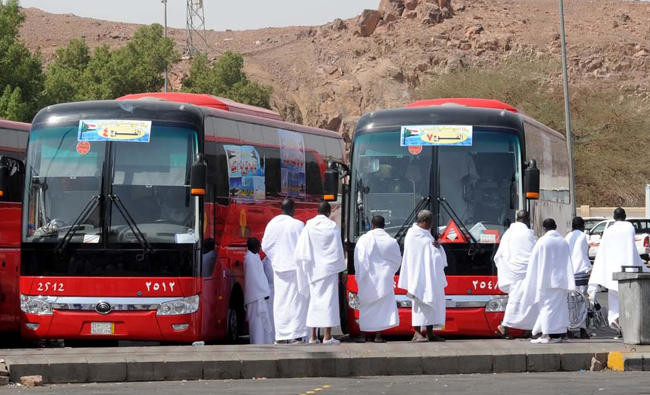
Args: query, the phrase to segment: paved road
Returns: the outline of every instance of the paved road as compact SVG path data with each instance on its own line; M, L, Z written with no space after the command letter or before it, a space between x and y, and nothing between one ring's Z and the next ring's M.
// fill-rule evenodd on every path
M99 384L57 385L33 388L13 388L0 389L0 394L104 394L108 395L124 393L165 395L170 394L215 394L226 393L249 394L319 394L317 395L366 393L381 394L442 394L446 395L463 394L538 394L542 395L555 394L650 394L650 376L647 372L629 373L599 372L575 372L573 373L552 373L422 376L363 377L353 378L321 378L209 381L122 383Z

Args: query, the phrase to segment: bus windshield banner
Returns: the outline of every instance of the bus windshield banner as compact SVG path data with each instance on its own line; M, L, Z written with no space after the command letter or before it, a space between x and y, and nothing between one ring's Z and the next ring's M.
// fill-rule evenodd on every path
M472 126L466 125L408 125L401 127L400 144L402 146L472 146Z
M107 141L130 142L141 142L148 143L150 140L151 128L152 122L139 120L80 120L78 130L78 141Z

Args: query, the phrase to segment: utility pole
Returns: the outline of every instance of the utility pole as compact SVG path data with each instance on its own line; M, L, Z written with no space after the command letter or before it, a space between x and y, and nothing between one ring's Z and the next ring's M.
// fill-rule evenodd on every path
M564 21L564 17L563 0L559 0L561 34L562 67L563 71L564 102L565 104L565 116L566 138L569 161L570 169L570 184L571 208L572 216L576 216L576 200L575 177L574 170L573 147L573 136L571 127L568 80L567 62L566 47L566 41Z
M161 0L161 4L162 2L164 6L164 38L167 38L167 0ZM168 90L168 67L166 64L164 74L164 92L166 93Z

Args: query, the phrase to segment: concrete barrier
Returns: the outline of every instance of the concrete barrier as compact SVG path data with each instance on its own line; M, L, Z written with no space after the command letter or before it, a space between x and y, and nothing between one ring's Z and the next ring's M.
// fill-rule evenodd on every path
M650 356L650 345L633 349L619 342L606 341L594 342L579 341L545 345L536 345L524 340L491 340L454 340L443 343L425 343L395 342L383 344L368 343L364 344L346 343L336 346L323 345L215 346L193 347L189 346L100 348L0 350L0 358L7 360L11 381L17 382L21 376L42 375L44 383L68 383L216 379L376 376L381 375L419 375L525 372L544 372L588 370L593 357L598 358L603 364L630 369L643 369L644 359L633 362L630 352L643 352ZM622 364L614 360L625 354ZM650 369L650 357L647 364Z

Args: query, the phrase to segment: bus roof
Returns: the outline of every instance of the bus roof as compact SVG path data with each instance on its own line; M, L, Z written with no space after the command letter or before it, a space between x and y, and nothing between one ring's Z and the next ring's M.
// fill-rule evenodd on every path
M0 119L0 128L10 129L14 130L18 130L22 131L29 132L31 125L30 123L26 123L13 121L2 119Z
M486 108L459 106L423 106L417 107L391 109L374 111L363 115L357 123L354 135L391 130L397 130L406 125L429 125L433 124L444 125L470 125L488 127L508 128L523 133L521 114L490 108Z
M455 105L478 108L485 108L498 109L510 111L515 113L519 112L516 108L497 100L480 98L440 98L438 99L432 99L420 100L404 106L408 108L450 105Z
M159 121L176 121L198 125L202 124L204 116L211 116L262 125L305 133L316 134L338 139L342 139L341 135L332 131L290 123L275 119L199 106L191 105L182 105L175 101L159 100L124 100L118 100L75 102L52 105L41 109L34 119L34 128L40 128L47 125L60 124L67 124L76 122L80 119L97 119L91 117L104 116L99 113L104 110L113 111L117 119L127 119L132 118L151 119L155 114L155 119ZM55 116L55 123L50 119L51 115Z
M187 103L202 107L207 107L227 111L277 120L282 120L281 114L265 108L244 104L225 98L218 97L207 94L200 94L177 92L150 92L148 93L129 94L118 98L115 100L158 100Z

